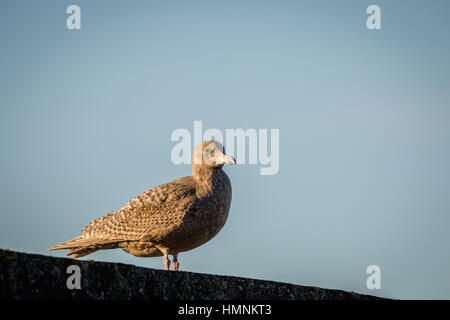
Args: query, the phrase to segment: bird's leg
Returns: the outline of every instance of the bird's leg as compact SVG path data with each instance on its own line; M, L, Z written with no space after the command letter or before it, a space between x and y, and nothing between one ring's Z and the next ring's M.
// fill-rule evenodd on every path
M177 259L178 254L173 254L173 269L174 271L178 271L179 269L179 263Z
M164 259L163 257L164 266L165 270L169 270L170 268L170 260L168 256L168 252L166 252L168 251L164 252Z

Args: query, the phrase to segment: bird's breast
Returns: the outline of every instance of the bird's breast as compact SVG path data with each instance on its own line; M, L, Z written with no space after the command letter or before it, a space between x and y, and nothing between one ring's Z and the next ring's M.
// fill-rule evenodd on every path
M232 193L230 181L224 172L222 177L213 182L211 192L201 197L197 197L196 204L184 217L183 222L173 235L174 245L167 244L169 247L178 246L177 252L190 250L205 243L214 237L223 227L227 219L231 203Z

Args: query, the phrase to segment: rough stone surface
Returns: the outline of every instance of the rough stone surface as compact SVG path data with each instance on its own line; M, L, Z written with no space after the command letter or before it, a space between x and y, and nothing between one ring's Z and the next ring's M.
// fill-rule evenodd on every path
M278 300L326 300L330 299L351 300L380 299L376 297L338 290L334 290L238 277L213 275L178 271L180 272L167 271L144 268L125 264L75 260L67 258L58 258L40 255L16 252L0 248L0 299L65 299L128 300L132 299L139 300L263 300L271 299ZM67 279L71 274L66 273L68 267L75 264L79 266L81 271L81 289L68 289L66 283Z

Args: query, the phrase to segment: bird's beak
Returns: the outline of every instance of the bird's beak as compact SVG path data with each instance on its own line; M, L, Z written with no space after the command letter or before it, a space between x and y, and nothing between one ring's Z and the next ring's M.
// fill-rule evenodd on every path
M235 165L236 163L236 162L234 158L226 154L223 155L223 160L222 160L224 164L228 164Z

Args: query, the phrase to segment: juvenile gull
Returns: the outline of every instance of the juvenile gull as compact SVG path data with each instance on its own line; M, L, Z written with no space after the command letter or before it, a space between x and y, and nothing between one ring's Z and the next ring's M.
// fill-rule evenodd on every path
M169 271L170 262L168 255L173 255L173 270L179 270L179 263L177 257L179 253L193 249L205 243L211 239L221 230L227 219L232 197L231 181L222 169L224 164L236 164L235 160L230 156L226 154L222 145L215 141L206 141L194 148L192 159L192 176L183 177L168 183L149 189L131 200L121 208L93 221L84 228L80 236L52 247L48 250L71 249L67 254L76 258L88 255L98 250L122 248L127 252L139 257L148 257L163 256L164 268Z

